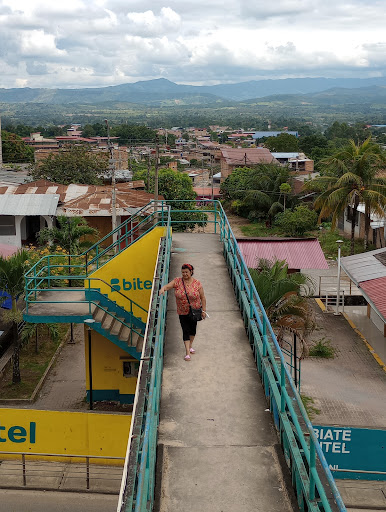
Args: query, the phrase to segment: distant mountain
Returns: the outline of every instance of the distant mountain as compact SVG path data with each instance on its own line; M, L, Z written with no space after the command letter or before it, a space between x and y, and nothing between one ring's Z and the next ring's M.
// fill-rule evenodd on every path
M153 106L192 105L205 104L225 104L229 102L245 101L275 95L303 95L326 92L327 96L336 95L328 91L344 88L351 91L361 88L386 87L386 78L351 79L305 78L296 79L266 80L244 82L235 84L224 84L209 86L202 86L180 85L165 79L159 79L99 88L69 89L38 89L26 88L0 89L0 103L37 103L58 105L79 104L91 105L122 102ZM355 94L350 92L349 96Z
M386 85L379 86L375 85L366 87L348 89L344 88L334 88L324 91L306 94L279 94L267 96L263 98L255 98L250 100L246 100L240 103L247 105L255 105L262 102L267 103L271 102L276 104L281 103L289 106L304 105L311 104L309 105L327 106L340 105L379 104L383 105L386 104Z

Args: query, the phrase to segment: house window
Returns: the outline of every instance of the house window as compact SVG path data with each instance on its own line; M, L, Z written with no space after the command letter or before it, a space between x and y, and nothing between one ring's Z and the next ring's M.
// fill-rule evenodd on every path
M16 235L15 221L15 217L10 215L4 215L0 216L0 236L11 235Z
M123 376L126 377L135 377L138 375L139 363L134 361L123 361Z

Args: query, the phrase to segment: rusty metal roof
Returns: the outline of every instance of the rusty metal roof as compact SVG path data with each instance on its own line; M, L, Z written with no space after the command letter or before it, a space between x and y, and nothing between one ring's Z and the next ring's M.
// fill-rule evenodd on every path
M265 259L270 261L283 260L287 262L289 269L328 269L328 265L318 240L314 239L272 239L246 240L238 239L238 245L246 263L249 268L257 268L260 259Z
M68 201L61 205L60 209L64 214L88 216L94 215L99 216L110 216L112 211L112 192L111 187L98 187L98 189L85 194L72 200ZM119 215L127 214L129 208L136 208L144 206L154 199L154 195L140 190L122 190L116 187L116 210ZM159 199L164 199L163 196L159 196Z
M94 193L98 194L111 195L112 191L111 185L98 185L76 184L64 185L42 179L36 181L22 184L18 186L14 185L4 186L0 186L0 196L5 195L23 195L27 194L48 195L58 195L60 203L66 203L85 195ZM116 184L116 190L126 194L136 191L137 188L144 188L144 183L142 179L136 181ZM137 196L132 197L135 204L129 206L137 206ZM153 199L152 195L149 200Z
M229 165L251 165L265 163L277 163L277 161L272 155L270 151L266 148L229 148L223 149L222 147L221 152L222 156Z

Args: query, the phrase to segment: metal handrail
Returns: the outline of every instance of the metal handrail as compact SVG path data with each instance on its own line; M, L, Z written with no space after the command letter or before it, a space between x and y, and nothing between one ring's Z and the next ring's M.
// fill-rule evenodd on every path
M0 455L6 455L21 456L21 464L23 479L23 487L27 487L27 478L26 457L38 457L40 458L45 457L66 458L70 458L85 459L86 469L86 487L88 491L90 488L90 459L103 460L109 460L124 461L125 457L105 456L79 455L65 454L40 453L28 452L10 452L0 451ZM52 470L49 471L52 473Z

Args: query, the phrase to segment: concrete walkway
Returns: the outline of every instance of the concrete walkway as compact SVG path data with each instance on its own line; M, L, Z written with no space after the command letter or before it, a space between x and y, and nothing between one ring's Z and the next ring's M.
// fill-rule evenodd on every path
M154 510L164 512L253 512L285 512L293 510L287 490L279 457L280 450L252 354L227 271L218 235L206 234L184 234L174 233L173 238L173 252L171 262L170 279L179 276L181 265L187 261L195 266L195 277L202 282L207 299L207 308L210 318L198 324L198 332L194 345L197 352L190 362L185 362L182 338L173 292L169 292L168 312L159 434L159 446L158 473L161 480L158 505Z
M363 336L379 358L378 363L383 366L386 366L386 338L383 334L367 316L367 306L346 306L345 311L346 315Z

